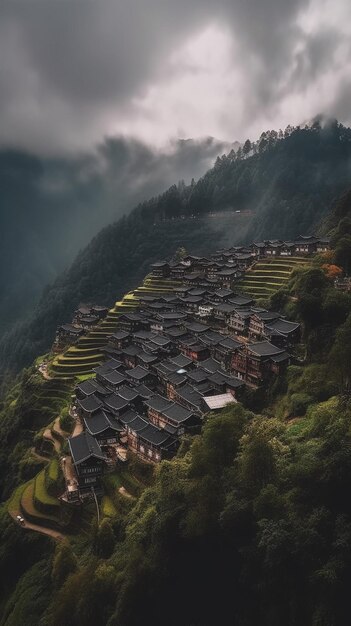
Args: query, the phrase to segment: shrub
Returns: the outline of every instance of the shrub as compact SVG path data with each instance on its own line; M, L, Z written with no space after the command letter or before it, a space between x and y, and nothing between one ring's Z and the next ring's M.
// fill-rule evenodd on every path
M305 414L308 407L313 401L313 398L309 395L305 393L294 393L291 397L290 403L291 409L291 415L296 416L301 416Z

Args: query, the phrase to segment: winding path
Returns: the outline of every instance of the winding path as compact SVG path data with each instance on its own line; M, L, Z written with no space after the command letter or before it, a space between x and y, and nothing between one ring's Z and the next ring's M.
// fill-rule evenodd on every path
M39 525L34 524L26 520L23 515L19 510L12 510L8 512L18 526L24 529L32 530L51 537L52 538L57 541L61 541L65 539L65 535L59 532L49 528ZM15 516L20 515L25 519L25 524L19 525Z

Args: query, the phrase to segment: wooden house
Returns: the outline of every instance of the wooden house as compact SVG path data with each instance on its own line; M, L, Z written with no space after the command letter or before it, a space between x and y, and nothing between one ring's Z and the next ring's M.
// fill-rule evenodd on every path
M128 333L134 333L139 330L147 328L147 324L144 317L138 313L133 312L131 313L125 313L119 316L118 320L119 328L124 331Z
M105 446L118 443L122 431L123 433L123 427L116 419L113 415L102 409L91 417L84 419L85 430L94 437L100 446Z
M98 305L94 305L91 307L91 311L92 315L97 316L99 320L104 319L107 315L109 311L108 307L106 307Z
M77 410L78 415L83 418L90 417L96 413L101 409L103 403L94 393L82 399L77 398L76 404Z
M228 326L236 335L245 336L248 334L250 320L252 312L248 310L237 308L239 309L235 309L228 319Z
M257 387L270 377L272 374L276 375L282 372L289 365L290 359L289 354L282 349L266 341L262 341L244 346L233 355L232 364L232 370L235 376L241 380L252 386Z
M79 492L83 496L93 491L97 492L101 491L100 481L107 459L96 439L89 433L89 432L85 431L74 437L69 437L68 442L73 464L75 468L78 480Z
M120 350L128 346L132 341L132 336L130 333L123 330L119 330L114 333L115 334L110 335L109 339L109 343L114 346L118 349Z
M317 252L317 244L319 243L319 239L312 235L310 236L306 236L300 235L295 241L295 254L300 255L308 255Z
M85 330L81 327L77 326L73 324L63 324L57 328L56 335L56 342L62 346L69 343L73 343L79 339L79 338L85 334Z
M260 311L257 310L257 312L253 312L250 317L248 331L250 339L254 340L258 340L264 337L265 331L265 326L276 321L280 318L280 314L275 312L269 311L264 310Z
M156 383L156 378L154 374L149 370L142 367L138 365L135 367L126 371L126 375L130 381L134 384L143 384L147 386L152 388Z
M170 267L168 263L166 262L156 262L151 265L151 273L153 277L158 278L165 278L169 276L170 274Z

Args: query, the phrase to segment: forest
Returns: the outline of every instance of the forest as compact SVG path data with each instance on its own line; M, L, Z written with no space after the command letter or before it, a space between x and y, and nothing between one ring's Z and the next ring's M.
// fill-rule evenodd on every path
M247 626L260 623L264 626L346 626L349 622L348 586L351 574L351 507L348 496L351 473L350 393L351 375L351 296L334 289L332 267L351 261L351 247L346 246L351 236L350 191L338 201L328 219L334 251L315 258L312 266L296 268L287 286L274 294L268 305L303 324L304 363L289 366L286 374L267 388L247 393L242 403L208 416L200 435L185 437L176 458L153 469L132 460L137 487L132 500L121 497L107 479L106 486L112 505L98 525L95 510L88 508L63 541L56 543L35 533L25 533L9 518L4 502L0 518L1 533L0 572L5 583L0 596L3 626L23 623L43 626L80 625L136 626L142 623L207 626ZM27 451L34 431L45 423L47 411L39 401L35 370L31 368L23 372L15 387L7 394L0 417L1 450L11 447L12 453L1 457L3 498L37 471L28 460Z
M110 306L128 290L136 285L147 272L150 264L158 259L171 256L180 244L194 253L205 253L221 246L263 238L292 238L300 233L311 233L327 215L331 204L349 187L349 169L351 153L351 130L336 121L323 126L317 120L311 127L289 127L283 132L267 131L255 142L246 141L243 148L218 158L213 168L195 183L173 185L164 193L140 204L127 216L102 230L78 255L72 265L45 289L34 313L25 322L18 322L4 334L0 342L0 371L14 373L29 365L37 355L46 352L51 345L57 325L68 321L79 303L88 301ZM250 210L250 217L230 222L207 218L209 212L233 209ZM180 216L197 216L194 220L171 220Z

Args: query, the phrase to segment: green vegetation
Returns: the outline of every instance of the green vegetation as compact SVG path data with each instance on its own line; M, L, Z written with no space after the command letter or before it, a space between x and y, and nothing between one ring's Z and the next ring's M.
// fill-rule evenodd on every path
M195 183L170 187L165 193L139 205L131 214L100 232L78 256L70 269L60 276L45 292L32 319L18 326L4 336L0 343L0 364L2 369L11 368L16 371L30 364L37 355L49 351L57 325L68 321L78 304L85 301L94 301L110 306L132 287L138 285L149 269L150 263L175 253L180 244L195 253L205 254L223 245L264 238L292 238L300 233L307 233L316 228L332 202L349 184L348 162L351 152L351 131L336 122L322 129L317 122L309 129L288 129L284 136L272 131L264 134L256 147L256 154L245 159L233 152L218 159L214 167ZM100 336L80 341L80 347L95 348L97 353L102 344ZM85 374L88 368L60 372L61 362L57 375L64 377ZM231 213L223 220L218 212L224 213L228 209L241 209L240 221ZM133 299L128 299L121 308L134 307ZM217 219L209 216L210 212L218 215Z
M5 396L0 416L0 461L2 493L10 499L0 508L0 574L5 582L0 594L3 626L23 624L46 626L138 626L143 623L174 626L231 626L346 626L349 622L348 588L351 577L351 508L348 495L351 478L351 397L351 295L335 290L325 262L335 264L338 246L349 227L347 222L332 224L335 253L294 268L279 267L279 259L258 268L254 286L270 286L265 294L268 305L302 324L302 340L297 361L271 387L246 395L243 402L207 417L200 435L185 438L176 458L154 467L135 459L104 476L105 495L100 504L101 521L98 526L94 502L75 509L71 520L66 520L66 509L57 499L62 487L60 466L54 450L47 464L34 459L32 450L36 436L50 425L53 436L60 416L64 421L74 381L59 377L46 382L34 369L25 370ZM36 524L61 530L67 537L61 544L22 529L9 517L18 510ZM106 325L88 335L85 341L100 341L121 310L121 300L110 313ZM125 301L131 303L139 296L137 288ZM156 288L149 276L142 289ZM78 345L70 353L84 358ZM341 245L343 258L347 264L347 246Z
M277 257L279 258L265 259L258 260L254 265L252 269L247 271L238 286L243 291L247 293L256 299L270 297L280 289L287 285L292 276L293 271L297 268L311 263L310 259L306 259L299 257L291 257L287 258Z

